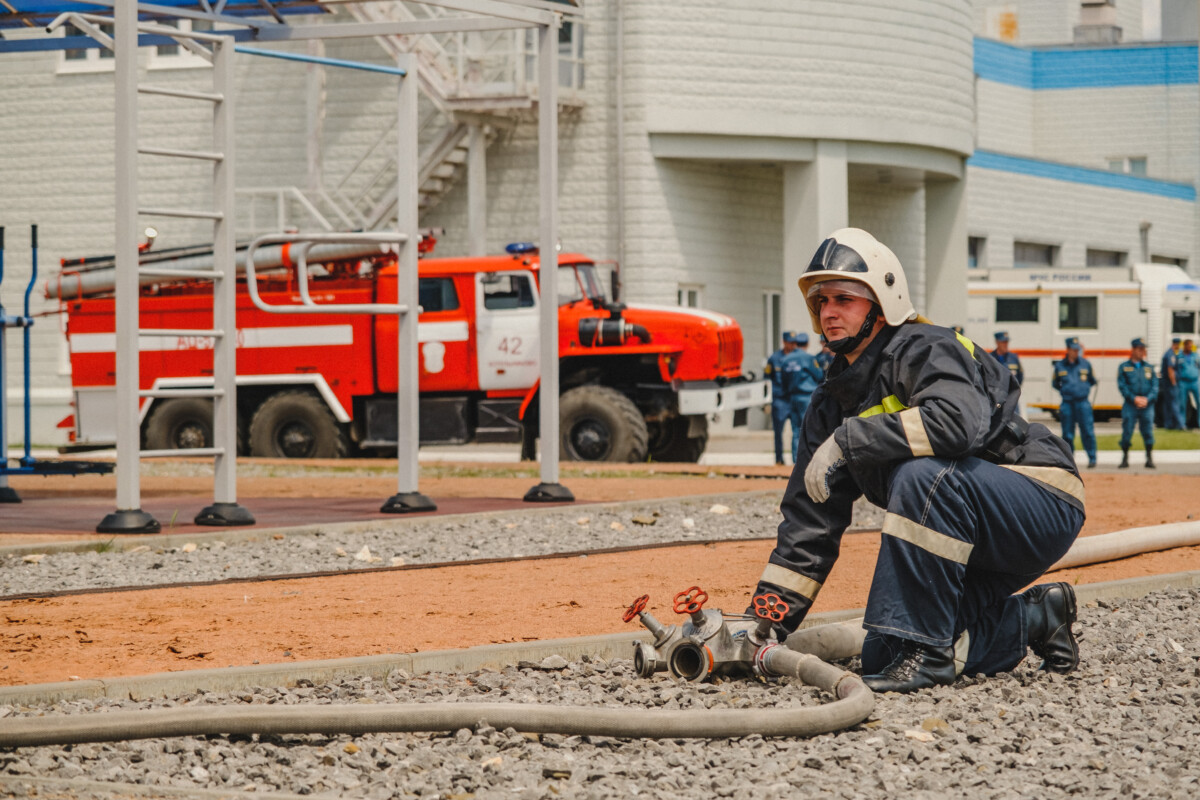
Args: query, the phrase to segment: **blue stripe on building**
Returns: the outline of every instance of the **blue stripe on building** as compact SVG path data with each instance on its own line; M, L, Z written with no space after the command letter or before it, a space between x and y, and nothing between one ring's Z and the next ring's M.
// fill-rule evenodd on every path
M1195 202L1197 194L1194 185L1135 176L1131 175L985 151L976 151L966 162L970 166L1036 177L1155 195L1168 198Z
M974 41L974 72L982 79L1033 90L1067 89L1162 85L1196 85L1199 79L1197 65L1197 46L1193 44L1119 47L1027 49L976 37Z

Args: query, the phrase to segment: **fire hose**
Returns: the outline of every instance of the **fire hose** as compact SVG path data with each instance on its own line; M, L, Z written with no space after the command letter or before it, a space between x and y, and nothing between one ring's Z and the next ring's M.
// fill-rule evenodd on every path
M756 631L741 624L736 639L741 643L739 669L766 677L790 677L829 693L836 699L823 705L775 709L638 710L499 703L422 703L366 707L359 705L176 708L7 720L0 732L0 747L28 747L182 736L319 733L324 735L412 732L451 732L485 723L499 730L510 727L523 732L639 738L732 738L755 734L782 737L806 737L846 729L866 719L874 708L874 695L856 675L776 642L768 633L772 621L780 620L787 606L775 601L769 608L765 604ZM708 632L730 633L719 611L703 612L693 593L686 609L705 629L671 627L680 633L675 645L699 646L711 653L700 634ZM624 614L627 622L634 616L633 606ZM644 614L645 595L640 608L635 612Z

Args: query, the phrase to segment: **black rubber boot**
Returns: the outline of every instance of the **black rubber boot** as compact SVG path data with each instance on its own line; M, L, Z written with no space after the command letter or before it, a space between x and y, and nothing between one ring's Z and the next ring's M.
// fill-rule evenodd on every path
M1069 583L1060 582L1035 586L1020 595L1024 603L1027 637L1027 644L1043 661L1040 669L1063 674L1073 671L1079 664L1078 645L1071 628L1077 617L1075 592Z
M927 645L910 640L902 640L901 649L894 659L881 673L863 676L863 682L876 693L891 692L907 693L937 685L947 685L954 682L956 675L952 648Z
M1129 448L1122 448L1123 455L1121 462L1118 467L1123 469L1129 467Z
M1146 446L1146 458L1145 467L1153 469L1157 467L1156 466L1153 461L1152 454L1153 446Z

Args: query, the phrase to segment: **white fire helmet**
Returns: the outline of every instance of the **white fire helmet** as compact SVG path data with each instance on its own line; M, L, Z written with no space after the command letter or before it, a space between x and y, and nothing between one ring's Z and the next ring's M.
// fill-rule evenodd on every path
M816 287L827 281L854 281L868 289L879 306L888 325L897 326L917 316L910 299L905 274L896 255L866 231L855 228L842 228L831 233L818 248L806 270L798 282L806 301L815 330L821 330L818 310L814 301Z

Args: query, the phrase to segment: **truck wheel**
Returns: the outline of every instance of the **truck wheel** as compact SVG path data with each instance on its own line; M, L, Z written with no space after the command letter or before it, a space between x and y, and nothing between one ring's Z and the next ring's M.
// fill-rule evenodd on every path
M323 401L312 393L302 390L285 390L272 395L259 406L251 421L249 438L251 455L262 457L307 458L345 458L349 451L349 441L342 428Z
M585 461L644 462L648 451L648 431L642 414L628 397L609 387L586 385L569 390L560 397L560 458L564 460Z
M213 401L199 398L174 398L157 402L146 424L145 439L147 449L156 450L202 448L213 447Z
M668 420L650 425L650 458L655 461L664 462L696 463L705 450L708 438L707 429L707 417L698 416L703 435L697 437L688 437L692 416L677 416Z

